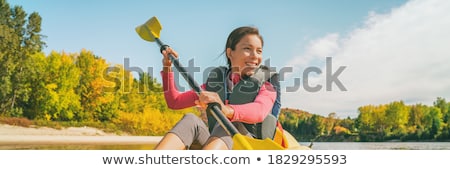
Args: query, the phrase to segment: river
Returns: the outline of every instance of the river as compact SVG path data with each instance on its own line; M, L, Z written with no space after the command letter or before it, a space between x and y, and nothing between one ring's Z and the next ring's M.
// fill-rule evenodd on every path
M450 150L450 142L314 142L311 149L318 150ZM304 143L300 143L307 146L311 143Z

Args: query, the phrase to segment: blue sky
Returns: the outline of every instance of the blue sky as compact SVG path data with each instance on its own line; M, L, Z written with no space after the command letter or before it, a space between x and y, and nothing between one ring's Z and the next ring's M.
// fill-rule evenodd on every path
M265 40L263 59L270 59L270 64L278 70L287 67L293 68L293 72L286 75L282 84L286 87L293 86L295 77L303 80L302 75L306 67L317 67L322 69L322 74L310 73L309 86L322 85L322 89L317 92L308 92L302 86L295 92L283 92L283 106L301 109L326 116L331 112L336 112L339 117L356 116L358 106L370 104L383 104L398 100L402 100L409 104L421 103L430 105L438 97L450 98L449 60L450 51L444 44L450 44L450 34L446 30L450 30L450 4L443 0L416 1L394 0L364 1L353 0L335 1L306 1L302 0L282 1L270 1L266 0L244 1L233 0L221 1L132 1L80 0L76 1L26 0L9 0L10 5L21 5L29 13L36 11L43 17L42 33L48 37L44 40L48 45L43 51L48 54L51 50L77 53L83 48L92 51L113 64L124 64L124 58L129 58L131 67L138 67L144 70L152 69L155 77L160 81L161 57L157 44L142 41L133 29L153 16L157 16L162 25L161 40L179 51L181 64L187 65L190 59L202 70L208 67L226 64L224 56L220 56L227 36L236 27L249 25L258 27ZM334 83L330 92L325 89L326 74L325 57L332 57L333 73L341 66L346 67L338 78L348 91L341 91ZM203 79L203 73L197 73L193 75L200 83Z

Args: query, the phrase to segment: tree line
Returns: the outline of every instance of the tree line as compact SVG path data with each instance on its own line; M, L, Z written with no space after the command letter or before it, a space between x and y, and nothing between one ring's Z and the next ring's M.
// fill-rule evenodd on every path
M335 113L330 113L327 117L321 116L297 109L283 109L280 116L280 120L284 128L289 131L301 141L389 141L393 140L406 141L448 141L450 138L450 125L449 121L450 117L450 103L441 97L437 97L432 106L421 104L406 105L403 101L395 101L388 104L372 105L366 105L358 108L358 116L355 118L349 118L341 119L337 118Z

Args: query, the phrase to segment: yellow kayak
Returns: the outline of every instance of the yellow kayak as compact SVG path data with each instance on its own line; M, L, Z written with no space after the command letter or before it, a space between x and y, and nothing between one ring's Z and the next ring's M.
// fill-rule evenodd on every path
M284 134L286 139L288 143L288 147L287 150L311 150L311 148L307 146L301 145L300 144L288 131L284 131L283 134Z

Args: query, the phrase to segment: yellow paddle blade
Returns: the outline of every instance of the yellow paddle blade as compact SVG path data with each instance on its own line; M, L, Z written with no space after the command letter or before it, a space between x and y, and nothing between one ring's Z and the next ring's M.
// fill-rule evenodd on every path
M283 138L285 139L288 144L286 149L289 150L310 150L312 149L307 146L300 145L300 143L287 131L283 131L283 136L284 134Z
M136 31L139 36L143 39L148 41L153 42L155 41L155 38L159 38L160 36L160 32L162 28L162 27L157 18L155 16L151 18L147 21L147 22L135 28Z
M233 150L284 150L284 148L278 144L268 138L263 140L257 139L252 138L247 136L243 136L242 134L235 134L233 137Z

